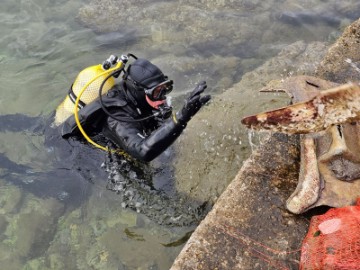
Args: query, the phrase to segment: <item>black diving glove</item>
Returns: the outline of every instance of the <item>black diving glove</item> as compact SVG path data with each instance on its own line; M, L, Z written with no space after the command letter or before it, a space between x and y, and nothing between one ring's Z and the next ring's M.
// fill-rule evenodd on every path
M201 95L207 87L205 80L204 82L200 82L190 94L188 98L185 101L185 103L182 109L176 113L176 118L181 124L185 124L199 111L201 107L207 103L211 98L211 96L209 95L205 95L201 96Z

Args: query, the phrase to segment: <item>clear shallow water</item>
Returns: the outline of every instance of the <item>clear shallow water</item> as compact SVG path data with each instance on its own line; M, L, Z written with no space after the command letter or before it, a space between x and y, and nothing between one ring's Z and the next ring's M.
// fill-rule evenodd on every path
M187 4L194 7L194 21L166 21L168 14L153 20L153 24L134 31L118 31L109 35L101 35L80 24L77 11L89 1L66 1L37 0L17 1L3 0L0 19L0 62L2 66L0 92L0 115L18 113L30 116L41 116L45 118L56 108L79 71L87 66L100 63L110 55L132 52L144 57L156 58L157 63L163 63L169 76L178 81L179 91L174 93L175 98L191 88L194 82L206 77L214 95L222 92L241 79L242 74L255 68L287 45L300 39L307 41L332 41L340 32L342 27L351 21L353 14L345 8L337 8L336 1L323 1L317 5L308 0L298 4L287 1L277 2L245 1L237 8L223 1L205 2L179 1L179 13L185 15L181 4ZM134 210L122 208L123 198L107 189L107 174L100 166L106 159L105 155L88 148L79 148L81 153L73 153L71 161L79 164L67 164L50 145L44 145L44 136L27 131L17 132L0 132L0 152L5 159L1 159L0 198L0 264L7 269L168 269L194 226L171 227L157 223ZM224 28L233 29L233 24L239 24L238 32L210 28L209 17ZM193 69L190 60L184 68L170 63L184 63L179 60L189 58L204 64ZM151 16L164 7L157 0L145 8L153 12L144 13ZM219 65L209 65L208 60L215 56L219 59ZM228 83L219 84L224 74L219 69L226 71ZM166 172L159 181L160 187L171 172ZM67 173L72 169L84 168L79 174ZM167 22L170 30L179 29L171 34L163 29ZM236 57L235 64L227 65L232 56ZM246 42L241 40L241 36L251 37ZM54 185L40 185L47 180ZM295 9L298 15L286 12ZM254 104L254 111L263 110ZM127 28L131 23L123 21ZM7 123L16 126L18 122ZM48 190L39 192L45 186ZM324 16L315 16L314 12ZM186 42L181 38L187 36ZM248 23L247 28L241 26Z

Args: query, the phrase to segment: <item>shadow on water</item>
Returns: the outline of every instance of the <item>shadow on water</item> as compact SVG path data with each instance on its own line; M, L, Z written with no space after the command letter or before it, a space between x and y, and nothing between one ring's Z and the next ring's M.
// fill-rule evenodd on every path
M94 46L99 49L112 49L116 51L121 47L128 47L136 44L140 42L141 39L145 38L149 38L149 35L143 35L139 34L136 30L127 30L125 31L115 31L101 34L101 33L98 34L93 38L92 42L94 42Z
M46 120L41 117L31 117L19 114L5 115L0 116L0 132L27 132L34 136L46 136L45 144L43 149L40 149L47 157L48 164L44 164L47 170L40 170L35 166L18 164L11 160L4 154L0 152L0 159L1 177L25 191L31 193L40 198L45 198L49 197L56 198L72 208L77 208L90 194L90 190L89 185L94 184L95 179L105 179L107 174L102 170L94 170L105 156L105 155L94 150L80 141L72 140L67 141L62 139L56 129L50 128L50 120ZM32 161L36 164L35 160Z

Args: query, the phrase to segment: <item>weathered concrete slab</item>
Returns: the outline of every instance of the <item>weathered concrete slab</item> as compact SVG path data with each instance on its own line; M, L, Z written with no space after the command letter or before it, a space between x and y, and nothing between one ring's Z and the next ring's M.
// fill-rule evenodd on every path
M291 252L299 249L302 240L306 232L308 221L304 218L289 214L286 210L284 203L296 185L298 174L299 155L298 138L278 134L273 136L256 151L252 155L246 162L236 177L220 197L212 210L201 223L185 246L170 270L187 269L296 269L298 265L299 251L289 254L275 252ZM269 246L268 250L261 245Z

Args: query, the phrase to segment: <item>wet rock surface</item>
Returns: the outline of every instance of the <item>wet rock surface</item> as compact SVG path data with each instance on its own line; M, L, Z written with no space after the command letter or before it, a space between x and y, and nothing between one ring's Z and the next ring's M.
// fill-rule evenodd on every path
M345 83L349 81L358 81L360 76L360 56L359 51L360 29L360 20L357 20L346 29L341 37L337 41L329 50L325 58L324 58L316 72L316 75L325 79L340 83Z

